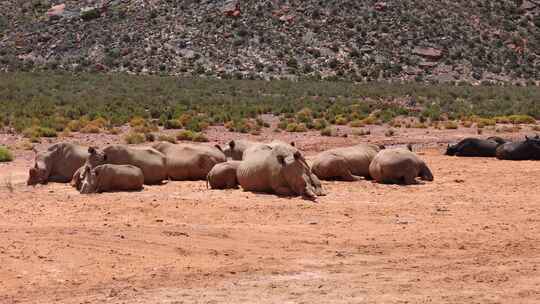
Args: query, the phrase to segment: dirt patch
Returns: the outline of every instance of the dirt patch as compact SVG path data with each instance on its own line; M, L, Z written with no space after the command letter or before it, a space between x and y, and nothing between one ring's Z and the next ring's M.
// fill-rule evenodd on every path
M81 195L68 185L58 184L30 187L24 185L28 168L32 163L32 152L17 150L15 162L0 166L0 303L372 303L535 303L540 302L540 182L540 162L514 162L483 158L471 159L441 156L442 147L429 143L452 140L466 134L454 133L429 135L421 132L394 137L392 143L399 144L411 140L422 144L417 148L436 176L434 182L410 186L381 185L370 182L323 182L328 194L315 203L297 198L284 198L235 190L207 190L204 182L171 182L161 186L146 186L143 192ZM295 139L308 155L329 147L368 141L361 138L324 138L314 135L288 135L281 133L274 137L286 140ZM236 135L209 131L210 139L224 142ZM378 143L386 138L375 130L369 140ZM99 138L74 138L85 143L101 143Z

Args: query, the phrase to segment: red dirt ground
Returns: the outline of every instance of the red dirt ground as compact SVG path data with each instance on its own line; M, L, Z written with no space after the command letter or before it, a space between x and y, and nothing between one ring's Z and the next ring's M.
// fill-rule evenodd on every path
M442 143L475 134L473 129L447 130L400 130L394 138L383 137L383 129L374 128L368 137L323 138L311 133L305 134L267 133L254 138L262 140L273 138L295 141L309 156L326 148L368 141L387 144L413 142L434 173L436 181L407 187L367 182L323 182L328 194L315 203L297 198L285 198L236 190L207 190L204 182L170 182L161 186L148 186L141 192L81 195L68 185L61 184L27 187L24 183L33 160L33 152L16 150L17 160L0 166L0 303L347 303L540 303L540 162L527 161L515 162L484 158L470 159L442 156ZM118 137L77 135L65 140L100 145L117 141ZM223 143L238 134L225 133L219 127L208 131L209 139ZM2 135L0 143L16 146L20 138ZM43 150L49 143L37 146Z

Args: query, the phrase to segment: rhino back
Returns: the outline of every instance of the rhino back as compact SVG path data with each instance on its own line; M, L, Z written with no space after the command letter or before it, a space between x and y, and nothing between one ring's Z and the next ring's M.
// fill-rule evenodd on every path
M251 153L238 165L237 174L238 181L244 190L266 192L272 190L272 175L271 170L273 165L272 163L270 151L264 151L264 150L257 153Z
M87 159L89 155L88 148L80 145L69 143L61 143L57 144L53 153L52 166L51 175L63 176L63 177L71 179L76 171L83 166Z
M133 165L140 168L142 170L146 184L153 184L161 182L167 178L166 161L165 155L155 149L146 147L136 148L126 146L116 145L114 146L110 146L104 149L104 151L107 156L107 163L119 165Z
M382 181L386 179L400 179L405 173L409 173L412 175L417 176L420 171L422 162L414 153L404 149L390 149L386 150L383 150L378 153L370 165L370 172L373 178L378 181Z
M111 191L116 190L137 190L141 189L144 182L144 175L141 169L132 165L119 165L105 164L95 168L95 170L98 175L98 179L97 192Z

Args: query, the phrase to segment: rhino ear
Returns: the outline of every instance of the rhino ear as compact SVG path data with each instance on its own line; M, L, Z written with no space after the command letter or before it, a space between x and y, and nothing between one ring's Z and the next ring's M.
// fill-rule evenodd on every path
M96 152L96 149L93 147L89 147L88 149L88 153L93 154L97 153Z
M290 143L291 146L295 147L295 143L296 142L292 141Z
M386 149L385 145L381 144L377 146L380 147L378 148L382 150Z
M301 159L302 156L300 152L298 151L297 150L294 154L294 158L297 160Z
M412 144L408 143L407 145L407 149L412 152L413 150L413 148Z
M222 152L223 152L223 151L220 145L218 144L216 144L215 147Z
M234 140L231 140L229 143L229 147L232 149L234 149L235 145L236 145Z
M278 161L281 165L285 165L285 159L283 155L277 155L276 157Z

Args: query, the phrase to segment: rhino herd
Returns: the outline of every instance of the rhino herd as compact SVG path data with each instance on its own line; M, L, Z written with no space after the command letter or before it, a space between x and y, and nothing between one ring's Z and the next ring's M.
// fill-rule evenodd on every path
M82 193L95 193L111 191L137 191L148 185L160 184L167 180L179 181L186 180L207 180L207 187L215 189L241 188L247 191L273 193L284 196L299 196L313 200L325 194L320 180L334 180L347 181L372 180L382 183L413 184L418 180L433 181L434 177L427 164L412 151L412 147L386 149L377 145L364 144L332 149L317 154L309 164L301 151L291 144L280 141L265 143L242 140L232 140L223 147L219 145L157 143L150 147L136 147L124 145L111 145L103 148L87 147L71 143L56 143L43 152L36 153L34 166L29 170L28 185L44 184L48 182L70 183ZM510 160L540 159L540 137L536 136L521 142L511 143L495 137L485 139L467 138L447 149L446 155L495 157Z

